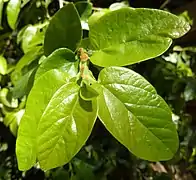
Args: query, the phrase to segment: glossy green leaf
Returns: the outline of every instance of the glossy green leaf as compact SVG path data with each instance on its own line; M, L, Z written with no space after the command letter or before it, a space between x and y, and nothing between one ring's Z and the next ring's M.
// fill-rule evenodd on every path
M42 169L46 170L52 168L65 164L76 154L86 141L92 129L97 113L96 101L92 103L91 101L86 102L79 98L79 86L74 83L68 83L66 79L70 78L66 74L54 69L45 73L35 83L30 93L27 101L26 110L19 127L16 150L19 168L21 170L26 170L30 168L35 164L37 159Z
M16 28L16 24L20 10L21 2L21 0L10 0L8 3L7 7L6 11L7 9L7 19L9 26L13 29L14 29Z
M7 63L6 59L2 56L0 54L0 74L5 75L7 72Z
M85 143L91 132L95 121L97 116L97 106L96 100L92 101L86 101L82 100L79 96L79 86L74 83L68 83L61 87L58 91L53 97L51 101L39 123L38 130L38 160L42 169L46 169L45 170L57 167L63 165L71 160L75 155L82 147Z
M185 20L174 15L164 11L140 8L136 9L132 8L121 8L121 9L109 12L102 16L97 20L93 23L88 24L90 28L89 35L90 41L92 45L94 52L91 58L91 62L99 66L107 67L113 65L118 66L122 66L132 64L152 58L158 56L167 50L171 44L173 38L178 38L184 35L190 28L189 24Z
M71 51L75 51L80 43L82 36L82 30L80 20L80 18L76 9L73 3L69 3L58 11L51 20L49 25L46 31L44 43L44 51L46 56L50 55L53 51L59 48L63 48L63 47L73 50Z
M66 72L72 77L77 75L78 71L78 63L75 59L75 54L70 50L65 48L61 48L56 50L53 53L45 59L44 60L38 69L37 73L35 78L39 77L45 73L46 72L52 69L58 69L62 71Z
M37 128L40 118L44 112L50 100L54 94L67 80L66 80L68 76L63 73L58 71L59 70L51 70L44 75L39 78L39 81L37 80L34 85L29 95L27 100L25 113L20 123L18 134L16 147L16 151L19 168L21 170L26 170L32 167L36 162L36 158L37 148L36 144L37 140Z
M156 92L154 88L141 76L133 71L126 68L114 67L109 67L100 71L99 80L102 86L102 94L98 96L99 110L98 115L105 126L115 138L131 151L135 155L140 158L152 161L158 161L171 159L175 153L178 147L178 138L175 126L173 123L170 109L161 97Z

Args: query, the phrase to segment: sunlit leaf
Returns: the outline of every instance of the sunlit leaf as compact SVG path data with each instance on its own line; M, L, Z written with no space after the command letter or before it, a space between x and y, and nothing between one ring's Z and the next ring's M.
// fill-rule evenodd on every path
M178 147L178 136L174 125L172 121L172 115L169 108L162 98L158 95L153 87L141 76L133 71L126 68L114 67L109 67L100 71L99 80L102 86L102 94L98 95L99 110L98 115L102 122L112 135L135 155L140 158L152 161L158 161L171 159L174 155Z
M7 63L6 59L2 56L0 54L0 74L5 75L7 72Z
M168 49L172 42L172 39L182 37L190 28L189 24L185 20L174 15L164 11L140 8L136 9L132 8L123 8L107 13L99 18L93 23L89 23L90 30L89 33L89 38L94 51L91 57L90 61L96 65L105 67L113 65L118 66L122 66L132 64L149 59L153 58L160 55Z
M11 0L8 2L7 9L7 18L9 26L13 29L17 28L16 27L16 24L20 10L21 2L21 0Z

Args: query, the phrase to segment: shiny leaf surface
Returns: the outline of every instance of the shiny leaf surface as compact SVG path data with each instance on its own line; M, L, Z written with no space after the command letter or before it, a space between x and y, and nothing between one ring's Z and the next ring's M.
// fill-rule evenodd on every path
M92 130L97 114L96 101L85 101L79 98L79 86L74 83L68 83L61 87L58 91L52 98L43 116L40 120L38 128L38 160L42 169L46 169L45 170L57 167L63 165L71 160L84 144L89 136Z
M35 78L39 77L45 73L46 72L52 69L58 69L64 72L67 72L71 77L76 76L76 75L78 72L78 63L75 59L75 54L70 50L65 48L62 48L55 50L53 53L44 60L38 69L37 73Z
M117 66L122 66L132 64L152 58L158 56L167 50L172 43L172 39L182 37L190 28L189 24L185 20L178 17L165 11L148 9L140 8L136 9L132 8L121 8L121 9L109 12L102 16L92 23L89 22L90 29L89 34L90 41L94 51L93 55L91 57L91 62L96 65L105 67L114 65Z
M37 134L38 134L37 130L39 121L46 108L55 92L64 84L66 83L66 78L67 80L68 76L56 70L51 70L44 75L39 78L39 81L37 80L34 85L28 97L26 105L25 113L20 123L16 145L16 151L19 168L21 170L26 170L30 168L36 163L37 143Z
M19 128L16 151L20 171L21 170L26 170L33 166L37 158L42 169L46 170L60 166L68 162L80 149L84 144L90 134L97 115L97 108L96 101L85 101L79 98L79 91L80 87L75 83L68 83L67 80L69 77L63 73L57 70L52 70L47 72L39 78L38 78L33 87L27 100L26 111L21 121Z
M135 155L140 158L152 161L158 161L171 159L175 153L178 147L178 138L175 126L172 121L171 112L169 108L162 98L158 95L153 87L141 76L133 71L126 68L114 67L110 67L102 70L99 76L99 81L102 85L102 94L98 96L99 110L98 115L105 126L115 138L131 151Z

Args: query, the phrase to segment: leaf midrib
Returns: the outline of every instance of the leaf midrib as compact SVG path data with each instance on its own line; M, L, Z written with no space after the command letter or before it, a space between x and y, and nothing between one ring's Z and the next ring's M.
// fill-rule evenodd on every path
M41 116L39 123L43 117L44 113L46 112L48 108L50 103L51 103L52 99L55 99L53 98L63 86L67 86L69 84L74 84L72 83L68 83L66 84L62 84L64 85L60 86L58 90L54 93L45 109L43 115L42 113L42 118ZM56 143L55 144L55 145L50 152L48 156L49 157L52 152L53 154L54 149L55 149L57 144L58 144L60 138L64 136L62 136L62 132L63 134L64 132L65 131L61 132L61 135L58 135L58 139ZM73 118L73 112L78 101L78 96L76 99L73 107L70 114L70 117ZM74 92L76 93L71 94L65 98L69 98L68 97L78 93L79 92ZM46 159L46 167L48 166L48 162ZM65 145L66 143L65 141L64 138L63 139ZM40 161L44 161L43 158L42 160L38 160ZM69 158L67 157L66 157L67 159ZM76 147L75 148L76 150Z
M156 138L163 144L166 149L170 149L169 150L172 155L174 152L172 152L172 150L166 146L166 144L158 137L149 129L140 121L139 120L137 117L138 116L136 116L130 111L129 111L121 100L117 98L117 96L112 93L108 88L103 85L102 86L102 87L107 89L119 102L123 104L123 105L127 110L127 111L131 113L140 124L146 129Z

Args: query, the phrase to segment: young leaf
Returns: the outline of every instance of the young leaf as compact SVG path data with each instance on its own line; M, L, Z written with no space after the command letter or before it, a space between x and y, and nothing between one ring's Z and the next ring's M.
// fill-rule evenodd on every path
M7 72L7 63L6 59L2 56L0 54L0 74L5 75Z
M42 169L46 170L60 166L61 166L70 161L81 148L85 143L91 132L95 121L97 116L97 106L96 100L92 101L86 101L82 100L79 96L79 86L74 83L68 83L63 86L55 93L45 111L39 122L38 131L38 160Z
M109 12L102 16L97 20L93 23L89 23L89 37L94 50L94 52L91 58L92 63L96 64L96 65L105 67L113 65L118 66L122 66L132 64L152 58L158 56L167 50L171 44L173 38L178 38L185 34L190 28L189 24L185 20L167 12L160 10L156 10L140 8L136 9L132 8L121 8L121 9Z
M9 26L13 29L15 29L16 24L20 10L21 2L21 0L11 0L8 2L7 9L7 19Z
M80 97L83 99L88 101L93 99L97 97L99 95L99 91L98 91L100 87L100 86L97 82L97 84L95 83L91 85L86 84L84 83L80 90Z
M171 112L169 108L162 98L158 95L153 87L141 76L133 71L126 68L114 67L110 67L102 70L99 76L99 81L102 86L102 94L98 95L99 110L98 115L105 126L115 138L131 151L135 155L140 158L152 161L158 161L171 159L175 153L178 147L178 138L175 126L172 121Z
M60 72L57 70L51 70L39 78L39 80L35 81L35 83L28 97L26 107L25 113L22 119L21 120L19 127L17 140L16 147L16 151L19 168L21 170L26 170L30 168L36 163L37 143L37 129L38 123L41 117L55 92L64 84L66 83L68 76L67 74Z
M49 25L46 31L44 43L44 51L46 56L50 55L54 50L60 48L64 47L73 50L71 51L75 51L80 43L82 36L82 30L80 20L80 18L76 9L73 3L69 3L69 4L60 9L54 16L51 20Z
M82 40L80 46L81 47L88 50L88 49L92 49L91 46L89 38L85 38L83 39Z
M62 71L67 72L71 77L76 76L76 75L78 72L78 63L75 59L75 54L70 50L65 48L62 48L55 50L52 54L45 59L38 69L36 75L36 79L42 75L46 72L52 69L58 69Z
M16 152L20 171L21 170L26 170L32 167L36 162L36 158L39 161L41 168L45 170L65 164L79 151L89 136L93 126L97 115L97 108L96 101L93 102L89 101L84 101L78 96L79 92L79 86L75 83L66 83L66 81L69 77L57 70L52 70L47 72L39 78L38 78L33 87L27 100L26 111L20 123L17 141ZM64 80L63 76L67 77Z

